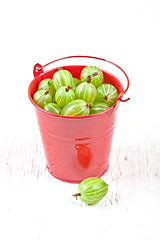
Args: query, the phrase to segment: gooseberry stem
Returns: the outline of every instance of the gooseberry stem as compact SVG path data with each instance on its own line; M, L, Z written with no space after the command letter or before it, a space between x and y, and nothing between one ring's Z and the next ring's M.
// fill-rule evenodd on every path
M67 88L65 88L66 92L68 92L71 88L72 90L72 88L69 84Z
M98 75L98 72L95 72L91 75L96 76Z
M58 67L58 71L63 70L62 67Z
M90 103L89 103L85 106L90 107L94 104Z
M107 100L109 96L109 92L108 94L104 96L104 100L105 98Z
M50 91L50 87L46 92L45 90L45 95L47 95Z
M90 74L87 78L87 83L90 83L91 82L91 78Z
M76 201L77 200L77 196L81 196L81 194L79 193L77 193L71 196L76 197Z
M91 81L91 76L97 76L98 74L98 72L94 72L94 73L90 75L89 74L87 78L87 82L90 83Z

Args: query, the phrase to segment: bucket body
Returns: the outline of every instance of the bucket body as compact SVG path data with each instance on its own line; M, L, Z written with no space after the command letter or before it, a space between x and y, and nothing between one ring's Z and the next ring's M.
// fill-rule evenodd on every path
M65 182L78 183L89 177L101 177L107 170L109 166L109 160L116 117L119 101L109 109L100 113L92 115L79 117L68 117L54 114L47 112L39 107L33 102L32 98L40 82L46 78L52 78L53 74L59 69L55 68L37 75L30 84L28 91L29 97L35 108L38 123L45 154L46 158L46 164L49 172L55 177ZM104 75L104 82L113 84L118 90L120 94L124 91L121 83L115 76L108 72L102 70ZM81 65L69 65L62 68L70 71L73 77L80 78L80 73L85 66Z

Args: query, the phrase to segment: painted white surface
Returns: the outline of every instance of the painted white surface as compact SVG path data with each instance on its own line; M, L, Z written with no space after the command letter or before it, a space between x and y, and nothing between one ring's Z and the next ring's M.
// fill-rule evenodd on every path
M130 2L125 0L121 1L82 1L78 3L74 1L46 1L22 2L17 0L1 3L0 12L1 31L0 48L1 86L0 100L1 104L0 145L0 239L7 240L18 239L42 240L55 239L107 239L114 240L121 239L156 240L160 239L160 140L159 93L160 19L158 8L158 0L148 1L143 0ZM89 207L77 200L73 199L72 195L77 191L78 185L65 183L53 178L47 171L45 167L45 158L34 111L28 99L27 92L28 85L33 78L32 73L33 65L38 62L44 64L56 58L77 54L92 55L108 59L117 63L126 71L130 79L130 88L126 97L132 97L129 102L121 104L118 113L111 154L109 171L102 177L109 185L109 191L105 198L95 206Z

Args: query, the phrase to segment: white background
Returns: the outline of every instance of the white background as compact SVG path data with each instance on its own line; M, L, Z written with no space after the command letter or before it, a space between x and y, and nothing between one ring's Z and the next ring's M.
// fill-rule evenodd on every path
M126 1L128 0L98 1L63 1L29 1L9 0L0 3L0 70L1 89L0 93L1 113L0 134L1 138L0 181L1 194L0 201L0 239L32 239L37 240L66 238L67 239L122 239L160 239L160 222L158 217L160 213L159 199L160 179L160 136L159 91L160 21L158 0L149 1L145 0ZM121 104L118 113L110 162L110 170L102 177L111 187L107 197L96 206L88 207L72 199L71 195L77 191L78 185L64 183L55 179L49 175L45 168L45 160L33 107L29 101L27 93L29 84L33 78L33 65L38 62L43 65L57 58L69 55L90 55L108 59L120 65L128 74L130 81L130 88L125 97L131 97L130 101ZM126 155L128 162L123 161Z

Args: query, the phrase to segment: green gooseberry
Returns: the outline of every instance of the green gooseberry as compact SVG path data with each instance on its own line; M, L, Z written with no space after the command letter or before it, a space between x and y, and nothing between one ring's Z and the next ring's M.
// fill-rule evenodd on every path
M50 90L48 89L49 90L44 91L46 90L40 90L36 91L33 97L33 101L40 107L43 108L47 103L51 103L52 101L52 95L50 94Z
M102 102L94 102L93 106L91 106L90 110L90 114L95 114L106 110L111 107L106 103Z
M96 97L97 93L96 87L91 83L90 84L90 80L86 81L88 82L83 82L78 85L75 91L76 98L78 99L82 99L86 102L89 103L93 103Z
M56 90L55 90L52 79L48 78L47 78L43 80L39 83L38 88L38 90L46 90L50 89L50 92L53 97L54 97L55 93Z
M59 115L61 114L61 110L63 110L55 103L49 103L44 106L44 110L45 110L52 113Z
M68 70L64 70L60 68L60 70L58 70L58 71L54 73L53 78L53 83L56 90L58 90L58 88L64 86L68 86L68 85L72 87L73 87L73 79L72 75Z
M101 85L97 88L97 92L96 101L102 101L108 104L110 107L113 106L116 102L118 95L118 91L114 86L110 84L105 83Z
M92 84L96 87L100 86L103 83L104 79L103 73L98 67L94 66L88 66L84 68L83 69L81 73L81 81L84 82L88 82L86 81L90 80Z
M75 99L75 92L73 91L71 86L69 86L67 87L63 86L59 88L58 89L55 94L55 99L58 105L62 108L67 104Z
M92 205L97 203L102 199L103 199L106 194L107 194L108 190L108 184L106 184L106 182L101 179L97 177L89 177L91 178L84 179L79 185L78 189L78 193L71 195L77 198L78 196L80 199L80 200L89 205Z
M87 104L84 100L80 99L75 99L77 100L74 100L70 102L66 105L64 107L62 110L61 115L66 116L84 116L89 115L89 114L91 103L89 103Z

